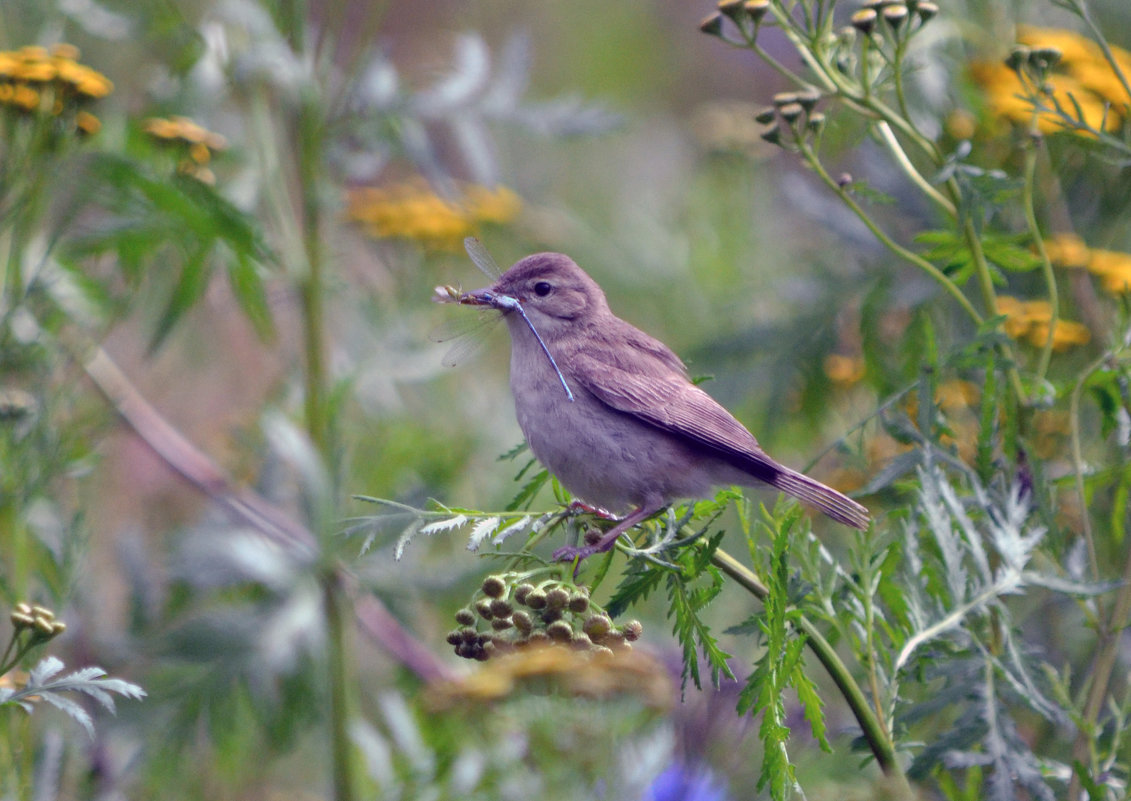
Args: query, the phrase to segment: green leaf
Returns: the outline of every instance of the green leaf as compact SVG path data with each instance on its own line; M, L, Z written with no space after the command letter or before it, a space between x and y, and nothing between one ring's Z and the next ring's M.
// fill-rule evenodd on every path
M155 332L149 344L150 353L157 350L176 324L195 304L203 296L212 274L212 261L208 256L208 250L199 246L185 261L178 281L160 318Z
M275 328L263 281L258 264L245 254L235 253L229 261L228 276L233 293L248 320L263 341L271 341L275 335Z

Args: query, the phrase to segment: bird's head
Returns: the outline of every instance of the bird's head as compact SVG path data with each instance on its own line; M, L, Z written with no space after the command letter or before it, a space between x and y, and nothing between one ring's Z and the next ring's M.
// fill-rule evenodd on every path
M595 317L609 312L605 296L599 285L568 257L562 254L546 252L531 255L518 261L499 278L493 286L463 294L459 301L464 304L495 307L509 316L519 306L542 335L552 338L577 324L591 321Z

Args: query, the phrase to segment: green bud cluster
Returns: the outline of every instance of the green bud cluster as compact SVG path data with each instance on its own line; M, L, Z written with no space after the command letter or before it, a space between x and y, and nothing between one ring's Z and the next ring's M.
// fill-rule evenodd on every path
M771 8L772 0L718 0L716 10L703 19L698 28L706 34L716 36L726 41L732 41L727 36L725 21L729 20L736 27L743 38L751 40L755 38L763 20Z
M824 114L815 110L821 95L819 91L811 87L800 91L781 92L773 96L773 105L758 112L755 116L756 121L767 126L760 135L763 140L791 150L804 138L818 134L823 130L826 119Z
M67 628L65 623L57 619L53 611L45 607L21 602L16 604L9 615L9 620L13 627L12 635L7 645L0 648L0 677L14 667L33 649L63 633Z
M555 579L533 583L524 575L505 573L487 576L472 602L455 613L455 620L459 627L449 632L446 639L458 656L483 661L500 654L535 645L563 644L582 651L602 653L631 648L630 643L640 638L644 630L639 621L630 621L618 628L603 610L591 601L588 589Z
M906 36L916 31L940 13L937 4L933 2L913 0L868 0L850 18L851 26L865 35L888 33L895 37Z
M1024 45L1016 45L1005 60L1005 64L1022 78L1027 78L1039 86L1043 86L1049 75L1062 59L1063 53L1055 47L1041 47L1031 48Z
M43 642L61 634L66 630L66 623L56 619L54 611L39 605L31 605L21 602L16 605L10 615L10 620L16 631L17 635L26 630L31 630L33 642Z

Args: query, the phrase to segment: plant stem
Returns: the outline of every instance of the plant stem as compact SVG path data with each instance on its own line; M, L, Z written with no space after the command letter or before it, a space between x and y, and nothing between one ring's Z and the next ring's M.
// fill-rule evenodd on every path
M320 164L321 160L320 138L322 123L317 100L307 98L299 107L296 125L298 168L300 191L302 235L306 262L306 272L301 281L305 367L304 383L306 427L312 443L326 465L330 465L326 385L325 358L323 247L321 236Z
M1051 311L1048 334L1041 351L1034 379L1035 386L1043 382L1049 366L1054 340L1055 331L1059 318L1059 301L1058 290L1052 266L1037 222L1034 205L1034 181L1037 156L1036 144L1039 140L1035 136L1031 138L1031 146L1025 151L1023 202L1026 223L1038 252L1047 289Z
M806 637L806 643L827 671L851 709L878 764L885 775L897 781L905 798L913 798L914 794L900 766L892 743L885 733L882 723L871 708L865 695L833 647L810 620L802 615L795 624ZM753 572L722 549L717 549L712 557L712 562L741 586L760 600L765 600L769 591Z
M346 656L350 651L348 644L348 628L345 623L346 613L344 607L349 602L343 591L341 576L335 571L330 571L322 580L327 631L328 676L330 695L330 722L332 745L332 770L335 801L353 801L355 792L352 748L348 732L350 712L349 691L350 679Z
M875 223L844 187L837 183L828 173L812 149L802 141L799 145L801 155L821 179L864 224L881 243L898 256L913 264L928 275L941 286L955 299L976 325L981 325L983 318L958 286L935 266L920 256L895 242Z

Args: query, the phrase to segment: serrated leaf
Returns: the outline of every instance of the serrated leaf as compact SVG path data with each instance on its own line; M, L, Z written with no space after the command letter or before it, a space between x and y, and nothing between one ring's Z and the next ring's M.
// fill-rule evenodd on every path
M501 519L497 516L493 516L479 521L473 527L468 542L467 549L471 551L477 550L485 539L493 535L497 530Z
M458 528L466 523L469 519L464 515L460 514L452 517L438 520L423 526L419 529L419 533L425 535L429 535Z

